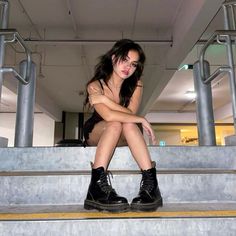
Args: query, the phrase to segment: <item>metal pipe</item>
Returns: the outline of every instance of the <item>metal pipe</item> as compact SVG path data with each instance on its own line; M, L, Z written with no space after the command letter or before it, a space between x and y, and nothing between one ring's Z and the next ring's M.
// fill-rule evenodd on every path
M222 6L224 7L225 6L232 5L236 5L236 1L231 1L227 2L224 2Z
M198 61L194 63L193 68L194 87L197 94L196 101L196 110L197 122L198 132L199 146L216 146L215 129L213 112L212 99L212 95L211 84L204 84L201 78L200 68L201 66L199 61ZM209 76L210 70L210 66L208 62L204 60L203 64L205 73L205 76Z
M2 5L3 6L1 10L0 24L0 28L2 29L6 29L8 26L9 9L9 4L8 0L0 0L0 5Z
M7 28L8 24L9 10L9 4L7 0L6 1L0 0L1 9L0 16L0 29L4 29ZM0 69L2 68L4 64L5 50L5 45L4 40L5 42L5 37L4 35L0 35ZM2 88L3 82L3 73L4 72L0 71L0 103L1 101Z
M118 40L116 39L53 39L49 40L45 39L40 40L36 39L30 39L26 38L28 39L23 39L27 44L31 44L44 45L44 44L49 45L63 44L78 45L91 45L96 44L94 45L100 44L104 44L104 45L108 44L112 44L116 42ZM156 45L172 45L174 40L170 39L156 40L151 40L147 39L145 40L133 39L135 42L143 44ZM236 36L236 32L233 30L230 31L218 30L211 36L215 35L216 32L224 37L228 32L232 35ZM210 40L199 39L196 44L201 45L205 45ZM218 44L217 40L213 39L211 43L209 44ZM16 29L10 29L11 31Z
M227 43L226 45L227 49L227 56L228 62L230 69L229 73L230 85L232 100L232 108L234 125L235 133L236 131L236 86L235 75L234 64L232 46L230 34L226 37ZM229 17L228 9L224 4L223 8L224 16L224 24L225 30L230 30Z
M214 42L215 38L221 36L221 37L225 37L226 41L226 46L229 40L231 44L231 39L229 38L228 40L229 35L236 36L236 31L234 30L218 30L214 32L210 38L202 48L200 54L199 60L200 64L200 72L201 78L204 83L207 83L211 81L222 72L230 72L231 68L231 66L222 66L215 70L213 74L209 75L210 76L206 78L204 75L205 75L203 63L205 56L206 51L209 46Z
M92 45L105 44L103 45L109 44L113 44L118 40L113 39L109 40L105 39L76 39L68 40L70 39L65 39L39 40L30 39L26 38L28 39L24 39L24 43L25 41L29 46L29 44L44 45L59 45L57 44L66 45L68 44L73 45ZM147 45L167 45L171 46L173 44L173 40L169 39L159 40L143 40L133 39L135 42ZM201 39L196 42L197 45L204 45L209 41L207 40ZM213 40L212 44L218 44L217 40ZM221 41L224 42L224 40Z
M232 17L232 29L235 30L236 29L235 22L235 10L233 6L231 4L230 8Z
M18 82L18 89L17 106L16 119L15 138L15 142L14 146L17 147L31 147L33 142L33 124L35 96L36 76L36 67L35 63L31 62L32 63L29 83L27 85L21 84L23 83ZM29 63L25 60L20 63L20 73L24 76L26 75L27 67L27 63Z
M91 45L104 44L104 45L108 44L112 44L116 42L118 40L114 39L70 39L55 39L47 40L48 39L43 40L27 39L29 38L25 39L24 38L24 42L28 43L26 44L46 45L56 45L60 44L67 45L65 44L76 45ZM173 44L173 40L172 39L154 40L148 40L150 39L144 40L134 39L135 42L143 44L156 45L171 45ZM198 43L195 44L201 45L205 45L208 41L209 40L204 40L202 39L196 42ZM212 44L217 44L219 43L215 40L213 40ZM235 31L231 31L231 33L236 35ZM224 32L225 33L227 31L218 31L222 33Z
M225 73L229 73L230 68L228 67L230 66L221 66L210 75L208 77L204 77L204 79L201 75L201 78L203 82L203 83L207 84L214 80L215 78L219 76L223 76ZM203 67L201 64L201 68ZM205 74L205 71L204 72Z
M200 74L201 78L204 83L207 83L211 81L222 72L230 72L231 68L231 65L227 66L222 66L218 68L215 72L207 77L205 75L203 63L204 62L205 54L207 49L214 41L217 36L225 37L226 39L226 43L228 43L228 39L229 40L231 44L231 40L229 36L229 35L236 36L236 31L234 30L217 30L219 31L215 31L206 43L202 48L200 52L199 63L200 61Z
M104 45L108 44L112 44L116 42L118 40L114 39L107 40L101 39L102 40L90 39L76 39L70 40L64 39L60 40L56 39L52 40L41 40L25 39L24 42L26 42L29 44L31 43L39 45L43 44L47 44L47 45L51 44L53 45L58 44L83 45L100 44L104 44ZM167 39L169 40L136 40L134 39L135 42L143 44L158 45L171 45L173 44L173 40Z
M22 77L14 68L4 67L3 67L0 69L1 73L13 73L16 78L24 84L28 84L30 77L31 67L30 69L31 63L31 52L25 44L24 40L23 39L18 32L14 29L3 29L5 30L0 30L0 35L4 36L4 37L8 35L13 35L14 39L18 41L21 46L24 50L26 54L27 60L27 64L26 73L25 77Z

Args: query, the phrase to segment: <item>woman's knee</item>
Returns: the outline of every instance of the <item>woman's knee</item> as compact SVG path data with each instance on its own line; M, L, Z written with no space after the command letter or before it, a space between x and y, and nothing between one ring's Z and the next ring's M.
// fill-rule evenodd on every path
M107 129L114 131L121 132L122 130L122 126L121 122L111 121L112 122L107 122L106 126L106 130Z
M123 132L129 132L133 130L137 130L138 128L137 124L135 123L123 123L122 128L123 128Z

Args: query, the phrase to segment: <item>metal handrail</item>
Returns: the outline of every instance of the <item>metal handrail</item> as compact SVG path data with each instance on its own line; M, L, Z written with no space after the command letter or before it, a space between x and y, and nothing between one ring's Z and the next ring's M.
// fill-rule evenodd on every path
M205 73L203 64L206 50L215 40L216 36L219 43L219 37L223 37L236 36L236 31L234 30L218 30L216 31L215 31L206 43L202 48L200 54L199 60L200 66L200 73L202 81L206 84L210 82L215 78L222 73L230 72L231 68L232 69L230 66L222 66L217 69L207 78L205 78Z
M27 59L26 74L24 79L14 68L10 67L4 67L0 68L0 72L9 73L13 73L16 78L22 83L26 86L29 82L31 70L31 65L32 61L31 56L31 52L25 44L24 40L20 35L16 29L0 29L0 35L9 36L9 35L13 36L13 40L7 41L9 40L5 40L5 42L14 42L18 41L21 46L24 50L26 54Z
M231 1L229 2L225 2L221 5L226 6L236 5L236 1Z

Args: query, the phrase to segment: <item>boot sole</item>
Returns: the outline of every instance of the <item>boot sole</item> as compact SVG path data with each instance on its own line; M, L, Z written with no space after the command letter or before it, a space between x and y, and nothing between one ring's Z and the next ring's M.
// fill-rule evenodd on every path
M129 205L128 203L116 204L102 204L94 201L86 200L84 202L84 209L89 210L95 210L93 209L100 211L118 212L125 212L129 210Z
M158 198L155 202L151 203L142 204L138 203L131 203L131 205L130 206L132 211L156 211L158 208L163 206L163 201L161 197L159 200Z

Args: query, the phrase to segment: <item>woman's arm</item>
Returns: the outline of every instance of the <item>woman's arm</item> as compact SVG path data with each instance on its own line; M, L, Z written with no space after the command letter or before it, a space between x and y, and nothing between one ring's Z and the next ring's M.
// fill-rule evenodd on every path
M97 112L105 121L109 122L113 122L130 123L141 123L144 130L152 141L153 144L156 144L156 139L155 134L150 124L144 117L138 116L134 114L131 114L118 111L112 110L109 108L104 104L101 103L99 104L94 105L94 107Z
M153 130L149 122L144 118L140 116L138 116L132 113L137 111L141 100L142 88L141 86L137 86L131 100L129 107L134 111L130 112L112 109L108 106L106 105L104 101L102 103L102 99L107 96L101 96L103 92L99 85L95 83L91 83L88 87L89 99L91 105L93 105L93 106L96 111L105 121L110 122L115 121L123 123L141 123L144 130L150 138L151 139L153 144L156 144L156 138ZM93 104L93 99L91 99L92 96L97 94L100 95L100 97L96 99L101 99L101 101L96 103L94 102ZM123 107L117 104L118 106Z
M129 105L127 108L120 105L115 102L106 96L102 94L101 93L95 84L88 87L89 94L89 99L90 103L92 106L96 104L102 103L109 107L112 110L114 110L131 114L136 114L137 112L141 101L143 88L141 81L139 81L137 86L130 100L130 104Z
M133 114L137 114L142 98L143 89L143 85L142 81L139 80L137 83L137 85L133 94L130 100L130 102L128 108L129 109L131 110Z
M99 94L94 93L94 94L89 95L89 100L91 105L94 106L96 104L102 103L107 106L112 110L114 110L127 113L131 114L132 112L131 110L118 104L105 95Z

